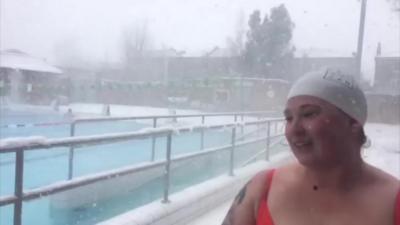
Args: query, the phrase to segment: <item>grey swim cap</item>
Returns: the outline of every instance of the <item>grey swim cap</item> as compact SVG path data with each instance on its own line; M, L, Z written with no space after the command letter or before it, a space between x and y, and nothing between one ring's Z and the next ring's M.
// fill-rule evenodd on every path
M332 104L356 120L363 125L365 124L367 117L367 103L366 98L362 90L360 89L353 76L344 73L337 69L330 68L325 70L306 74L297 80L291 88L287 99L293 98L292 97L304 95L317 97Z

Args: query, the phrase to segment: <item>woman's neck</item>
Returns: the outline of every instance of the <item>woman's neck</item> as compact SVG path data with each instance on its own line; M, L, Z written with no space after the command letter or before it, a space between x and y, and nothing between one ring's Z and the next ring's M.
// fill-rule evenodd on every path
M343 191L348 191L357 185L362 180L363 174L365 168L365 164L360 157L360 160L355 160L338 165L334 166L326 167L320 166L322 167L315 168L303 167L302 173L305 181L309 182L310 188L316 191L320 190Z

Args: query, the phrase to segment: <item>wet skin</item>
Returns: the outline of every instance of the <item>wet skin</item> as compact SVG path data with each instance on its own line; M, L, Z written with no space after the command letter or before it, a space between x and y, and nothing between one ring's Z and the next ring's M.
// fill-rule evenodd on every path
M317 168L328 167L344 163L343 160L349 159L349 154L353 155L357 154L356 141L356 128L361 129L361 126L344 113L332 105L327 102L317 98L309 96L298 96L288 100L284 114L287 122L286 124L285 135L294 154L300 163L308 167Z

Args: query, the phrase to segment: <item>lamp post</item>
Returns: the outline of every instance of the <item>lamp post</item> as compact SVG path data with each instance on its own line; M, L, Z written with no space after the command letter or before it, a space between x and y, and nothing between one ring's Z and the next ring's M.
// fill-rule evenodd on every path
M367 0L362 0L361 5L360 19L358 37L357 47L356 62L356 76L358 76L358 79L361 79L361 62L362 58L363 44L364 30L365 22L366 8Z

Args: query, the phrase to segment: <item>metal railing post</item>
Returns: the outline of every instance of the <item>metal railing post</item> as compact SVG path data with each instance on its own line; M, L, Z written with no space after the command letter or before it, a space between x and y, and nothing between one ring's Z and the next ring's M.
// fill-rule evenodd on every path
M21 225L22 223L22 207L23 187L23 181L24 161L24 154L23 149L18 149L16 152L15 176L15 195L17 198L16 202L14 204L14 225Z
M151 161L154 161L155 159L155 153L156 141L156 137L154 136L152 136L152 144L151 157ZM153 119L153 128L156 128L157 126L157 119L155 116Z
M200 141L200 150L203 150L204 148L204 129L201 129L200 138L201 138ZM205 116L203 116L205 115L201 116L201 124L204 125L205 121Z
M267 136L266 151L266 160L269 161L270 157L270 121L268 121L267 124Z
M238 116L237 112L234 116L234 121L236 124L238 120ZM242 136L243 136L243 135L242 134Z
M167 136L167 146L165 166L164 183L164 196L162 202L163 203L169 203L169 197L170 179L170 172L171 154L171 148L172 136L172 132L169 132Z
M236 127L234 127L233 126L232 131L231 145L232 145L230 152L230 157L229 172L229 176L234 176L234 155L235 147L236 131Z
M244 131L244 126L241 126L241 134L243 137ZM241 114L241 121L243 124L244 118L244 114Z
M68 170L68 180L71 180L73 177L73 170L74 152L74 147L72 144L69 149L69 153ZM70 128L70 137L74 137L75 133L75 128L76 124L75 121L72 121Z

